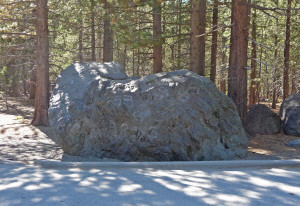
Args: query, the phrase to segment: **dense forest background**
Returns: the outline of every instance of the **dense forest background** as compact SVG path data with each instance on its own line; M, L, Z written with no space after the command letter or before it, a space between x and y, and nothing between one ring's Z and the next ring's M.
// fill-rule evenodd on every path
M221 91L228 93L228 82L233 76L228 76L230 68L230 50L236 37L246 38L246 45L236 45L245 49L247 65L245 70L247 89L241 92L247 97L248 108L260 101L268 101L274 109L277 103L292 93L300 93L299 79L300 75L299 61L300 57L300 29L299 0L240 0L230 1L222 0L125 0L38 0L34 1L16 0L0 0L0 92L12 95L27 95L31 98L35 98L35 87L39 78L38 70L39 58L47 57L49 62L46 69L50 78L49 88L54 86L55 80L59 73L72 63L95 61L99 62L118 61L130 76L144 76L152 73L165 72L181 69L189 69L212 80ZM233 34L235 25L233 14L235 9L239 20L239 15L249 17L241 20L246 21L245 34ZM39 39L44 30L43 38L47 39L46 50L41 49ZM43 21L38 21L45 14Z

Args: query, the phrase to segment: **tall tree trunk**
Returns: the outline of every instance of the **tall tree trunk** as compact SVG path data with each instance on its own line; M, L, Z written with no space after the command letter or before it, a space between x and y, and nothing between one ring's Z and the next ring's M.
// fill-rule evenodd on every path
M11 68L13 72L12 77L12 82L10 88L10 92L12 95L13 96L18 96L19 94L18 88L19 86L19 71L20 71L19 69L15 67L11 67L10 70Z
M80 18L79 29L79 37L78 35L79 41L79 54L78 52L79 57L77 58L79 58L79 62L82 63L83 61L83 22L82 18ZM80 15L81 17L83 16L81 15Z
M153 0L153 41L154 39L153 46L153 73L157 73L162 72L162 66L163 68L162 59L162 41L161 34L162 36L161 23L161 2L158 0Z
M132 76L135 76L135 51L133 48L132 55Z
M141 65L140 60L140 50L138 47L137 54L137 76L140 76L140 65L141 67L140 63Z
M110 15L111 15L109 3L105 0L104 5L105 12L104 23L104 29L103 48L103 61L105 62L109 62L113 61L113 30L111 24L111 20Z
M232 98L236 104L240 117L244 124L246 124L247 104L247 72L246 68L247 64L247 59L248 37L248 25L249 27L248 15L247 0L233 0L232 3L231 24L232 22L231 37L230 54L229 61L228 84L228 96Z
M205 33L206 13L206 0L191 0L191 26L190 53L190 70L202 76L205 76L205 35L198 37L197 36Z
M256 88L256 94L255 96L256 100L254 100L258 103L259 103L261 95L261 80L262 74L261 76L262 72L262 61L263 51L263 47L261 47L260 50L259 66L259 72L258 76L259 80L257 83ZM264 29L262 28L261 38L261 42L263 40L264 36Z
M9 109L8 104L8 96L7 92L8 94L7 87L7 83L8 79L7 70L5 70L4 77L4 87L5 101L6 110L8 110Z
M91 59L92 61L96 61L96 48L95 31L95 2L94 0L90 0L91 6L91 10L90 8L91 12L91 52L92 54Z
M226 80L225 78L226 74L225 76L226 66L226 51L224 51L226 50L222 51L221 60L222 58L222 66L220 74L220 91L226 94ZM222 36L222 45L225 46L226 44L226 37Z
M212 34L212 39L211 56L211 63L210 78L212 82L216 83L216 74L217 60L217 56L218 38L218 33L219 32L215 31ZM214 31L218 26L218 0L214 0L213 17L213 29Z
M291 90L291 94L296 93L296 83L297 81L296 70L294 66L291 70L292 77L291 75L292 80L291 78L292 83ZM299 77L298 78L299 80Z
M250 87L249 92L249 108L251 108L253 104L256 104L256 100L255 96L257 83L256 78L256 64L257 54L256 35L257 35L256 30L256 9L254 9L254 12L252 18L252 42L251 61L251 68L252 68L250 77L251 79Z
M26 77L25 66L23 66L25 65L21 66L22 70L22 79L23 93L26 97L27 93L26 80Z
M177 66L176 64L177 69L181 69L181 42L182 34L181 36L182 30L182 24L181 26L182 22L182 0L178 0L178 6L179 10L178 15L178 38L177 42L178 40L177 53L178 53L177 58Z
M124 47L123 58L123 62L122 65L125 72L126 70L127 63L126 65L127 61L127 46L125 43Z
M277 82L278 78L277 79L278 67L277 59L278 57L278 36L279 35L275 34L274 41L274 70L273 83L272 100L272 108L274 109L276 108L277 94L277 84L276 86Z
M29 92L29 98L31 99L35 99L36 92L37 76L37 71L36 67L32 67L34 68L30 71L30 82L29 87L30 85Z
M265 74L267 78L266 79L266 87L267 85L266 90L266 94L268 101L269 99L270 91L269 78L269 74L268 67L269 66L265 65ZM266 56L266 51L265 54Z
M38 126L49 126L48 116L49 98L49 51L48 28L48 15L47 0L36 0L36 8L37 20L36 25L37 47L37 84L35 102L35 107L34 116L32 122L33 125Z
M290 28L291 8L291 0L287 0L287 10L286 29L286 35L284 53L284 62L283 81L283 99L286 99L289 95L289 67L290 49Z
M97 35L97 41L98 39L97 43L99 48L98 51L98 56L99 54L98 59L99 57L98 61L101 62L102 62L103 58L102 57L103 51L102 42L103 44L102 39L102 33L101 28L102 27L98 26Z

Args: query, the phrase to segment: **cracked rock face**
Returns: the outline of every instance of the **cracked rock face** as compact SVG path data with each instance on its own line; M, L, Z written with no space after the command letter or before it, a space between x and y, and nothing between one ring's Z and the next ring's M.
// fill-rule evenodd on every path
M91 63L78 63L70 65L59 77L51 98L49 113L50 124L54 129L62 148L67 154L74 155L116 159L124 161L158 161L219 160L240 158L246 155L248 142L247 137L237 112L234 102L228 97L219 91L211 81L187 70L182 70L166 73L161 73L140 78L129 78L116 62L102 64L93 62Z

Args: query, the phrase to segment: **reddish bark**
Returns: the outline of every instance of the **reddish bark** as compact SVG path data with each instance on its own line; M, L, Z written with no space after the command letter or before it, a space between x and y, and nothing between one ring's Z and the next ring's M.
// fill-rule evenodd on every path
M216 74L217 54L218 36L218 31L214 31L212 34L212 39L211 56L211 63L210 78L215 84L216 82ZM213 17L213 30L215 30L218 26L218 0L214 0Z
M104 23L104 28L103 47L103 61L105 62L109 62L113 61L113 30L111 25L110 10L110 6L107 1L108 0L105 0L104 5L105 12Z
M160 1L158 0L154 0L153 3L153 37L154 41L153 50L153 73L157 73L162 72L163 63L162 62L163 53L162 50L162 40L161 36L162 32L161 23L161 8Z
M36 10L37 20L36 25L37 47L37 83L35 99L35 108L33 120L32 119L32 124L36 126L49 126L48 116L49 100L49 51L48 28L48 17L47 0L36 0Z
M283 99L286 99L289 95L289 67L290 49L290 27L291 9L290 11L291 5L291 0L287 0L287 10L286 29L286 35L284 53L284 62L283 81Z
M206 0L191 0L192 11L191 12L191 29L190 50L191 50L190 57L190 70L202 76L205 76L205 35L198 37L197 36L205 33L206 13Z
M237 106L238 112L243 123L246 124L247 104L247 72L246 68L247 64L247 59L248 37L248 25L249 27L248 15L247 0L232 0L232 6L231 23L232 21L231 37L230 54L229 61L228 84L228 96L232 98Z
M256 68L257 50L257 46L255 40L256 42L256 9L255 9L253 14L252 21L252 37L253 41L252 42L251 61L251 69L252 67L250 78L251 78L250 82L251 81L249 92L249 108L251 108L253 104L256 104L256 92L257 88L256 77Z

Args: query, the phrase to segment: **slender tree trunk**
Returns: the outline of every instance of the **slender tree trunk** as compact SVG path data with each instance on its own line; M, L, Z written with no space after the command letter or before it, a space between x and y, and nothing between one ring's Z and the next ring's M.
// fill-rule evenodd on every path
M230 53L229 62L228 85L228 96L233 99L237 106L238 112L242 121L246 126L247 102L247 72L246 68L247 64L247 59L248 37L248 25L249 27L248 15L247 0L233 0L232 3L231 24L232 22L231 37Z
M177 42L178 40L177 53L178 53L177 58L177 66L176 64L177 69L181 69L181 42L182 24L181 26L182 22L182 0L178 0L178 6L179 10L178 15L178 38Z
M190 70L202 76L205 76L205 35L198 37L197 36L205 33L206 13L206 0L191 0L191 4L192 8L191 13L191 26L190 53Z
M265 73L267 78L266 79L266 85L267 85L266 90L266 94L268 101L269 99L270 91L269 78L269 74L268 67L269 66L265 65ZM266 56L266 51L265 54Z
M291 8L291 0L287 0L287 10L286 29L286 35L284 53L284 62L283 81L283 99L286 99L289 95L289 67L290 49L290 28Z
M291 75L292 80L291 78L292 81L291 92L291 94L296 93L296 80L297 82L296 70L294 66L291 70L292 76Z
M278 38L277 34L275 34L274 41L274 70L273 83L272 100L272 108L274 109L276 108L277 98L277 84L276 86L277 82L278 78L277 79L278 67L277 59L278 57Z
M79 54L78 52L79 56L79 62L81 62L82 64L83 60L83 22L81 17L79 21L80 21L79 25L80 23L79 28L79 37L78 35L79 41ZM81 14L80 16L82 16Z
M91 6L91 51L92 55L91 58L92 56L91 60L93 61L96 61L96 48L95 31L95 2L94 0L90 0Z
M124 48L123 61L123 68L126 72L127 60L127 46L125 43Z
M9 109L8 104L8 96L7 92L8 94L7 87L7 83L8 79L7 70L5 70L4 77L4 88L5 98L5 102L6 110L8 110Z
M102 33L101 28L102 27L98 26L97 37L99 50L98 48L98 56L99 54L98 59L99 57L98 61L101 62L102 62L102 54L103 52L102 47L103 49L102 44Z
M132 55L132 76L135 76L135 51L133 48Z
M140 65L141 67L140 63L141 65L140 60L140 50L138 47L137 54L137 76L141 75L140 74Z
M48 116L49 100L49 51L48 28L48 15L47 0L36 0L36 8L37 20L36 25L37 47L37 84L35 102L35 107L34 116L32 122L33 125L38 126L49 126Z
M19 84L18 85L19 81L19 69L18 69L15 67L14 66L12 77L13 75L12 80L12 82L10 88L10 93L14 96L18 96L19 94L18 88ZM10 69L12 69L11 67Z
M218 38L218 32L216 31L212 33L212 39L211 56L211 65L210 78L212 82L216 83L216 72L217 60L217 56ZM214 0L213 17L213 29L215 30L218 26L218 0Z
M36 92L37 76L37 71L35 66L30 72L30 85L29 98L31 99L35 99Z
M226 66L226 53L225 49L222 53L221 57L222 61L222 66L220 74L220 91L226 94L226 80L225 78L226 74L225 76ZM225 45L226 43L226 37L223 36L222 39L222 44Z
M257 46L255 42L254 41L256 41L256 37L257 33L256 32L256 9L254 9L254 12L252 18L252 39L253 39L252 43L251 60L251 74L250 76L251 80L249 92L249 108L251 108L253 104L257 104L255 96L257 83L256 82L256 68L257 50Z
M153 0L153 41L154 39L153 46L153 73L157 73L162 72L162 66L163 68L162 59L162 41L161 34L162 36L161 23L161 2L158 0Z
M263 51L263 47L261 47L260 50L259 69L259 73L258 78L259 76L259 81L257 82L256 89L256 94L255 96L256 100L255 101L259 103L261 95L261 85L260 81L261 83L262 65L262 61ZM262 41L264 37L264 29L262 29L261 40Z
M103 61L105 62L109 62L113 61L113 32L111 24L110 11L110 6L107 1L108 0L105 0L104 5L105 12L104 23L104 29L103 48Z
M22 66L22 81L23 89L23 93L26 97L27 93L26 80L25 66Z

